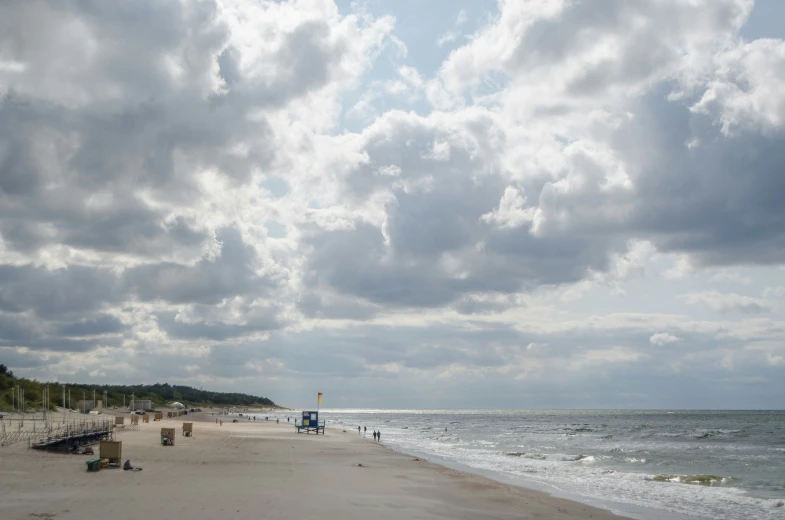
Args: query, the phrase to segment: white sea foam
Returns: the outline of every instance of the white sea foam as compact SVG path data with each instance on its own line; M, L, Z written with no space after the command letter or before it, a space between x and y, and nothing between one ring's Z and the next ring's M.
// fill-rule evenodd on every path
M652 509L651 516L636 509L634 515L643 518L661 518L664 511L698 518L735 520L785 518L783 482L769 469L785 448L762 445L768 428L782 427L785 421L753 431L740 427L728 427L727 422L750 422L748 417L686 416L682 413L653 415L641 412L639 418L623 411L605 418L606 413L560 412L530 412L424 411L393 413L345 411L329 415L331 421L351 427L360 424L384 424L384 442L402 451L435 456L499 478L517 481L524 485L543 485L574 498L597 504L622 501L612 507L625 513L624 504ZM724 439L722 444L695 438L695 433L709 433ZM687 477L706 474L719 475L717 482ZM673 427L679 420L688 428ZM694 423L719 423L696 427ZM675 477L654 479L659 475Z

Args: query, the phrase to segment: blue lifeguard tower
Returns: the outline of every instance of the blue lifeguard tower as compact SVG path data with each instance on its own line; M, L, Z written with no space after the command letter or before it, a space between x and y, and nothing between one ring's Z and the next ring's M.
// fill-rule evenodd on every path
M299 424L295 421L295 428L297 433L305 432L307 434L314 432L318 435L320 431L324 436L325 432L325 421L318 418L319 412L317 411L302 411L302 418Z

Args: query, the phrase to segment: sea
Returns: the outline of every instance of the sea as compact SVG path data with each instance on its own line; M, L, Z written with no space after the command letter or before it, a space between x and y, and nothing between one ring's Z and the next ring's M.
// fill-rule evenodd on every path
M785 411L585 410L393 410L321 409L319 418L326 420L327 428L341 428L351 432L366 426L369 439L373 430L380 430L382 443L400 452L509 483L549 492L553 495L608 509L618 514L644 520L726 519L730 520L785 519Z

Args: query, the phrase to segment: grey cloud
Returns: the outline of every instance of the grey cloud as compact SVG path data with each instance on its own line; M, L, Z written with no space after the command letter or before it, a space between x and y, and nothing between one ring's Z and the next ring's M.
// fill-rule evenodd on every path
M53 358L45 359L33 351L20 351L19 349L0 345L0 363L4 364L14 371L17 377L23 376L25 369L27 370L46 367L46 366L57 359L57 354Z
M781 174L785 166L785 136L781 133L768 136L746 132L731 136L722 135L705 116L691 114L682 104L666 102L653 96L646 100L636 121L619 133L617 148L625 155L630 164L637 164L636 191L641 194L636 201L634 216L630 223L633 231L652 239L661 251L689 252L698 264L710 265L775 264L785 262L785 209L780 194L785 193L785 177ZM684 144L696 138L700 144L691 149Z
M518 302L508 301L502 301L484 298L473 295L466 295L455 302L452 306L455 310L461 314L468 315L479 314L477 315L495 314L513 307L519 306Z
M738 29L748 8L744 1L711 1L688 6L675 2L631 3L620 0L611 0L600 3L588 1L573 2L567 5L557 17L538 19L523 31L506 67L509 74L525 78L543 68L563 67L568 63L580 60L582 66L570 77L566 87L568 93L574 96L593 95L609 92L618 85L642 83L668 76L684 56L685 48L693 52L700 47L708 47L722 38L730 39L732 32ZM618 52L603 59L596 46L608 44L609 40L619 45Z
M4 66L0 70L0 241L6 252L69 267L51 270L31 265L0 267L0 342L37 349L83 351L102 345L114 345L122 334L132 334L113 313L130 311L122 305L130 301L178 303L193 308L245 296L248 302L275 294L276 304L249 303L240 308L242 325L229 325L219 313L197 309L193 323L178 322L165 312L152 312L173 339L212 339L218 341L285 326L285 270L259 257L234 228L217 231L223 249L215 260L200 259L212 240L212 218L193 213L194 202L204 198L197 174L210 170L236 188L263 171L269 188L280 197L286 194L289 185L268 171L276 155L274 133L261 109L276 110L337 80L342 81L357 73L345 58L357 59L355 33L325 20L302 19L284 31L260 31L261 37L277 38L251 63L231 41L230 25L214 0L184 5L143 1L130 3L33 1L0 5L0 55ZM246 68L264 64L263 74ZM374 29L374 37L383 37L386 29ZM109 267L77 265L81 261ZM356 26L365 31L365 20Z
M323 319L344 319L361 321L373 319L379 311L380 307L358 298L350 298L332 291L328 288L316 286L316 288L303 292L298 301L298 307L305 317ZM314 275L311 279L318 280Z
M146 2L111 6L96 2L33 2L0 7L0 46L10 58L23 64L22 72L1 73L0 81L8 86L0 100L0 191L8 196L21 197L1 210L3 239L18 251L30 252L54 243L65 243L78 248L115 252L132 242L137 256L163 257L174 247L192 248L191 256L205 238L204 230L190 222L177 224L184 233L175 233L164 224L168 211L159 204L154 209L134 197L137 190L148 188L158 202L190 203L200 195L194 184L194 172L211 168L240 183L246 182L252 172L267 168L274 156L272 130L264 117L246 117L256 106L279 106L327 84L347 52L349 42L335 36L325 21L304 21L285 34L278 50L269 57L283 73L271 85L243 76L235 62L236 49L226 48L230 28L218 18L216 2L202 2L187 7ZM212 92L214 61L230 79L225 92ZM115 203L100 210L86 208L92 196L114 195ZM189 80L182 86L165 63L170 58ZM79 46L91 39L99 43L89 52ZM247 151L243 154L234 153L238 144ZM72 27L76 33L66 35L64 27ZM70 68L59 67L69 61Z
M157 324L171 339L204 339L218 341L237 338L258 332L280 329L285 324L278 317L280 309L273 307L266 316L256 316L248 323L240 325L234 324L229 324L219 321L212 323L203 321L191 322L185 322L176 318L176 313L170 312L157 313Z
M41 325L37 323L32 319L25 315L14 314L5 312L0 312L0 341L8 345L23 345L35 338Z
M65 269L48 270L31 266L18 266L0 265L0 309L9 312L20 313L32 310L41 318L61 317L95 311L108 304L115 303L121 299L120 279L109 270L72 265Z
M124 331L126 327L119 319L112 315L102 313L90 318L84 318L79 321L61 324L57 328L57 333L66 336L90 336L108 334L115 334Z
M319 232L308 240L315 251L309 258L310 268L324 282L342 292L370 300L371 302L398 305L425 306L436 306L445 304L453 299L464 282L448 280L440 277L433 265L426 265L416 269L408 269L398 264L381 262L384 255L383 236L378 228L358 222L354 230Z
M503 133L485 115L479 115L448 131L413 115L389 113L365 132L368 161L350 172L345 179L347 191L360 199L382 190L392 198L385 206L386 218L384 231L364 222L356 222L352 229L326 231L313 227L304 229L308 244L314 249L309 258L309 273L314 283L322 281L338 291L379 304L420 307L441 307L470 292L511 293L545 284L557 285L581 280L592 270L601 272L607 269L610 253L624 247L618 238L566 233L553 236L534 236L527 225L511 229L497 229L483 222L481 217L496 207L508 184L496 163L494 139L503 142ZM450 156L437 157L433 150L437 142L448 143ZM395 166L395 176L380 174L380 169Z
M125 273L125 280L129 288L142 300L162 300L177 303L200 303L215 304L228 297L263 292L277 286L281 281L275 274L262 276L256 274L256 269L262 267L261 263L252 247L244 243L238 230L231 228L225 228L216 235L222 246L220 256L214 260L202 259L194 267L171 263L152 264L128 269Z
M119 335L126 329L117 319L110 315L102 314L72 322L54 321L40 318L33 314L18 314L0 313L0 346L13 347L26 347L30 352L44 350L52 352L84 352L92 350L99 346L119 346L122 340ZM77 316L81 313L74 313L73 316ZM103 336L92 338L88 336ZM107 334L114 335L107 338Z
M619 241L631 237L652 241L660 252L688 253L696 266L766 265L785 262L785 205L781 204L780 194L785 192L785 178L781 173L785 167L785 136L782 132L763 135L746 130L725 136L708 116L690 111L688 102L665 99L674 86L667 83L641 99L634 108L635 118L621 125L614 133L608 149L623 165L631 181L631 188L603 189L609 175L608 166L575 153L566 178L575 189L566 190L555 182L546 184L540 193L537 235L545 243L551 242L561 254L543 255L538 258L568 259L573 255L585 258L585 262L572 264L590 266L595 270L604 270L604 250L617 251L625 245ZM517 244L524 244L532 239L523 237Z

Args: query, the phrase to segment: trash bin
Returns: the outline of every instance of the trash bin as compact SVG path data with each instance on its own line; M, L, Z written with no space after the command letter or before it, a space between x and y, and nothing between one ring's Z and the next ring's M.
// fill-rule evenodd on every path
M87 469L87 471L99 471L101 468L101 459L99 458L93 458L86 461Z

